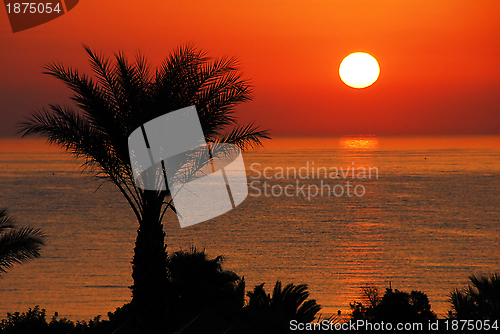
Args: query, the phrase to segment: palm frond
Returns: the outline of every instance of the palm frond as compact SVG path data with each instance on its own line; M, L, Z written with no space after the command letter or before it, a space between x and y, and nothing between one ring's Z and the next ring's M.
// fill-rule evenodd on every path
M11 219L8 215L8 210L6 209L0 209L0 233L5 230L14 227L14 225L11 220Z
M247 295L249 299L248 306L251 307L269 307L271 303L271 299L269 294L266 294L265 290L264 289L264 283L261 284L254 287L253 291L249 291L248 290Z
M40 250L42 245L44 245L44 234L38 229L34 229L30 227L23 227L25 228L13 229L0 235L0 273L4 273L15 264L25 262L40 256Z
M321 305L317 304L317 303L315 299L311 299L306 301L297 309L296 314L297 319L299 319L303 322L311 322L316 318L316 314L321 310Z
M19 132L22 133L23 137L32 134L40 134L47 138L48 142L64 148L79 158L83 158L90 162L102 163L104 164L109 163L111 147L102 148L107 141L100 131L96 131L92 124L72 110L56 105L51 105L51 112L45 109L40 112L33 113L31 117L20 123L20 128Z
M46 71L44 73L55 77L64 82L75 94L70 98L75 101L80 110L83 111L86 121L94 127L96 131L100 131L102 135L108 137L108 139L119 137L120 133L123 129L122 125L116 122L115 114L120 109L118 105L112 105L113 100L108 99L108 95L102 87L86 75L80 75L78 71L70 68L66 69L62 64L57 63L53 63L45 66Z
M112 105L117 105L121 104L123 100L120 94L119 88L117 84L116 75L110 60L103 55L99 53L92 51L88 46L84 45L84 48L87 53L89 57L90 64L93 71L97 77L101 87L106 97L106 98L110 100Z
M243 151L256 148L260 146L263 146L262 139L271 139L270 135L269 130L261 130L253 124L248 124L248 125L236 127L231 132L212 139L214 142L223 143L230 143L236 145L242 149Z

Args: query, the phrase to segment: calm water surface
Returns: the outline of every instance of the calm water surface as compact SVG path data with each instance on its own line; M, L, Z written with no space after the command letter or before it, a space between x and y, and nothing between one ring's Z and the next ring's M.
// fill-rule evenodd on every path
M470 273L489 273L500 270L500 137L465 137L461 138L365 138L275 139L264 149L244 155L249 183L254 182L248 198L235 210L204 223L181 230L172 212L165 221L169 252L194 246L205 249L212 256L225 254L225 267L245 277L248 289L265 281L270 293L276 280L309 284L311 294L323 307L322 313L347 312L351 301L359 298L361 285L374 284L383 289L391 282L392 287L407 291L414 289L426 292L436 313L443 315L449 308L448 295L453 288L464 286ZM99 314L103 315L130 300L131 262L137 225L131 210L113 185L93 180L80 172L79 163L69 156L33 140L23 142L2 140L0 144L0 206L8 208L18 223L42 228L48 237L42 258L15 268L0 278L0 317L5 317L6 312L23 311L36 305L74 320L90 319ZM307 189L313 192L325 185L346 190L346 181L366 193L362 196L328 196L326 187L322 196L307 198ZM341 170L354 167L376 167L379 177L343 179ZM281 167L290 171L302 169L302 174L266 179L261 175L266 167L266 176L275 176ZM316 167L339 168L340 179L333 179L321 172L319 179ZM298 183L305 188L305 197L290 190ZM279 195L287 186L292 196ZM266 181L268 197L263 193Z

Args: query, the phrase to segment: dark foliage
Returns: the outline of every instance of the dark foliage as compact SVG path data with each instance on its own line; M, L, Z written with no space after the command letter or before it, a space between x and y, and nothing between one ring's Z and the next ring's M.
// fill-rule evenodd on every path
M35 229L31 227L16 228L14 223L8 215L8 209L0 209L0 275L7 272L13 265L22 263L38 257L40 256L40 250L44 243L44 235L40 229Z
M376 288L372 287L363 287L364 302L355 302L350 304L352 312L352 320L370 320L376 322L422 322L437 319L436 315L431 311L431 307L427 296L425 293L415 290L410 293L403 292L398 290L387 289L383 297L380 297Z
M451 293L450 300L452 304L452 310L450 313L452 319L467 320L500 320L500 274L496 273L489 276L479 276L472 275L469 277L470 283L468 287L461 290L456 289Z
M286 333L290 332L290 321L293 320L304 323L312 322L321 308L314 299L309 299L308 285L304 284L295 285L291 283L283 287L280 281L276 281L272 296L266 293L263 284L256 286L253 291L246 293L249 298L248 303L244 308L245 314L250 324L255 326L259 331L259 333Z
M41 309L36 305L34 308L22 313L17 312L12 314L8 312L7 319L0 321L0 334L27 334L31 333L42 334L107 334L111 333L112 325L107 321L101 321L100 316L98 316L93 320L86 322L73 322L65 318L58 318L57 311L49 322L47 322L45 309Z
M192 247L190 251L179 251L170 255L167 261L168 281L167 315L171 320L171 329L176 329L184 325L195 316L208 309L218 315L229 320L241 314L244 303L245 280L232 271L222 270L223 257L220 255L213 259L209 259L204 251L199 251Z

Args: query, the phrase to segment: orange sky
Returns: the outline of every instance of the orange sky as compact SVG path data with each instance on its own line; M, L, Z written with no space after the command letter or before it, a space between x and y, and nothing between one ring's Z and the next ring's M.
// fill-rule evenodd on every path
M5 9L0 9L0 137L14 134L16 123L31 112L51 103L68 101L69 91L54 79L41 74L43 64L55 60L89 71L82 43L109 54L122 50L132 57L140 49L156 66L180 43L192 42L215 56L227 55L236 56L241 60L244 75L251 79L255 88L253 101L239 107L244 121L254 120L277 136L313 135L326 136L369 134L380 135L500 134L500 2L489 0L402 0L246 1L178 1L82 0L72 11L53 21L22 32L12 33ZM381 67L380 79L371 87L360 90L349 88L340 81L337 68L344 57L355 51L369 52L377 59Z

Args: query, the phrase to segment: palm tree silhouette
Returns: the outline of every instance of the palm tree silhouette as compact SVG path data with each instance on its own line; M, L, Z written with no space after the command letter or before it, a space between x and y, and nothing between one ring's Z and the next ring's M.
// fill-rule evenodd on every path
M471 283L468 287L462 290L456 289L451 293L450 300L452 304L452 311L450 311L451 318L455 319L492 320L500 320L500 274L496 273L489 276L481 276L471 275L469 279Z
M160 67L153 71L144 55L138 54L133 62L129 62L122 53L115 54L113 61L85 46L95 78L91 77L57 63L48 64L44 73L55 77L67 85L74 93L73 98L79 110L57 105L50 105L50 110L44 109L20 124L23 136L37 133L47 138L48 142L62 147L85 161L83 167L97 176L109 180L117 186L131 207L139 223L134 252L132 277L134 282L132 286L133 304L141 311L143 324L151 324L159 318L165 309L167 271L165 266L167 255L162 220L167 209L173 208L168 200L171 196L170 191L155 191L143 190L136 186L129 159L128 138L131 132L146 122L169 112L192 105L196 106L204 134L207 142L235 144L243 150L261 145L261 139L269 138L267 130L261 130L252 124L238 126L234 108L239 104L251 100L251 88L249 82L240 77L237 58L225 57L213 60L190 44L176 49L167 58Z
M44 245L43 238L43 233L38 229L34 229L31 227L15 228L15 226L8 214L8 209L0 209L0 275L7 272L14 264L19 264L30 260L39 257L41 246Z
M283 287L281 282L277 281L274 288L272 296L270 294L266 294L263 283L255 287L254 290L247 293L249 300L245 308L251 323L256 325L264 333L277 333L288 332L290 327L290 320L296 320L302 323L312 322L322 307L313 299L309 299L308 285L304 284L295 285L291 283Z
M238 314L243 309L245 298L245 280L233 272L222 268L224 258L220 255L212 259L208 258L205 251L199 251L195 248L191 248L190 251L177 251L168 257L167 264L169 279L169 285L168 312L176 321L176 327L184 325L195 316L207 309L228 317Z

